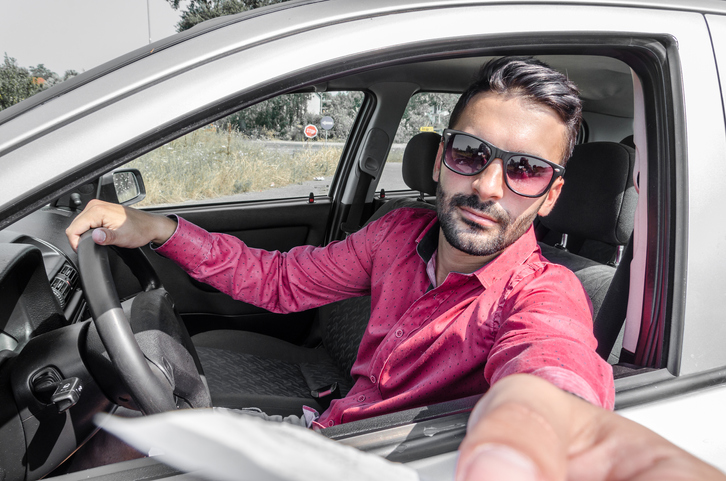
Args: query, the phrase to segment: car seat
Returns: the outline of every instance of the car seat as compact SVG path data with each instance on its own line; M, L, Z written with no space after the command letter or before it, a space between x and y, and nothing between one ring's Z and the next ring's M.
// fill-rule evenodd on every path
M593 142L576 146L566 166L565 183L556 205L548 216L539 218L538 237L543 244L554 245L567 251L598 262L617 266L623 250L633 230L637 193L632 181L635 153L634 149L622 143L608 142Z

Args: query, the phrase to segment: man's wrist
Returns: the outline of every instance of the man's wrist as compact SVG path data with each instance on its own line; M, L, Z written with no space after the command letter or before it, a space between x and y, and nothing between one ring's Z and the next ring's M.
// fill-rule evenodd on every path
M164 216L159 218L159 222L157 228L157 232L151 243L160 246L167 242L176 231L178 225L176 217Z

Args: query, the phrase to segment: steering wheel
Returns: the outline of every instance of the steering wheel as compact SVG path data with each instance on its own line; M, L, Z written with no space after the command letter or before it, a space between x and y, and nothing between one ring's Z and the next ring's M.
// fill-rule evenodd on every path
M186 401L186 406L197 407L211 407L211 399L196 352L180 316L174 307L169 295L163 288L159 278L141 249L113 248L139 281L143 290L134 300L131 312L131 324L122 308L111 273L107 247L95 244L89 231L81 236L77 252L82 285L98 334L115 370L124 383L137 407L146 415L173 410L179 408L178 400Z

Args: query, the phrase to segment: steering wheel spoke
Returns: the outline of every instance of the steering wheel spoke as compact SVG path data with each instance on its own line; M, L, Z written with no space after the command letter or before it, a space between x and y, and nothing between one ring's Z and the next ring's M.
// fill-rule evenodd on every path
M94 243L90 231L82 235L78 249L79 265L84 292L100 338L117 373L125 384L139 409L145 414L150 414L177 409L176 395L193 407L211 407L211 400L196 353L181 318L176 311L169 295L164 289L155 271L140 249L118 249L120 256L140 282L144 292L138 295L132 307L132 325L121 307L109 265L108 248Z

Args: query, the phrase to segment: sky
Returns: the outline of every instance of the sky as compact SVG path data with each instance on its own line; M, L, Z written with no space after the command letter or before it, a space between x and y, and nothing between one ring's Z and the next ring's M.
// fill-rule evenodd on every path
M19 65L26 68L42 64L62 76L66 70L84 71L150 43L176 33L175 26L179 19L179 12L173 10L165 0L0 0L0 63L5 53L16 59Z

